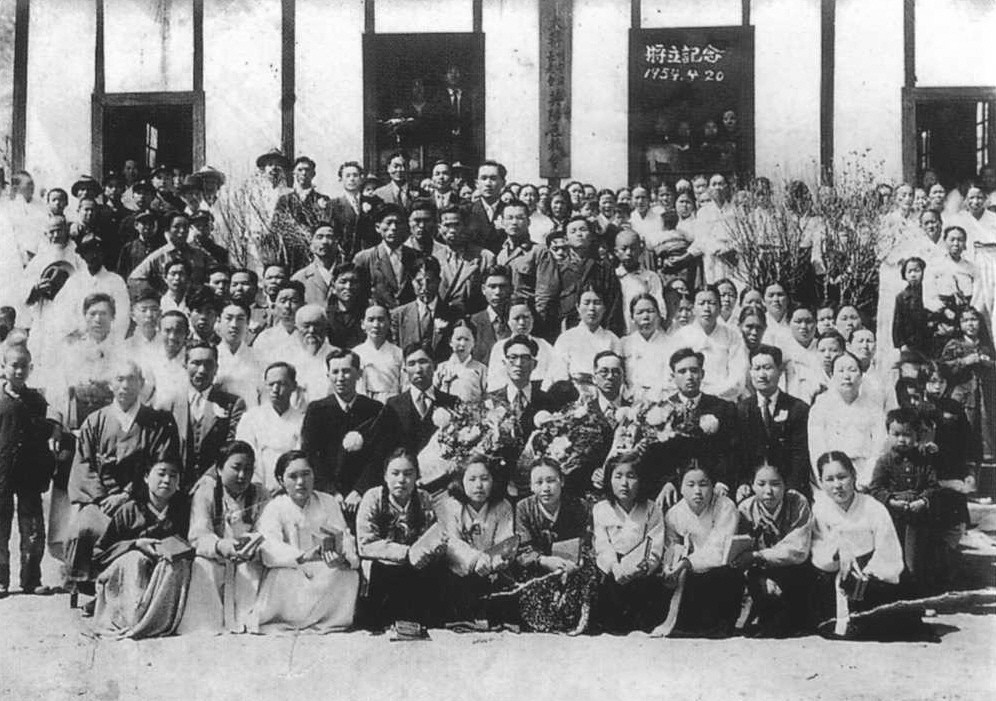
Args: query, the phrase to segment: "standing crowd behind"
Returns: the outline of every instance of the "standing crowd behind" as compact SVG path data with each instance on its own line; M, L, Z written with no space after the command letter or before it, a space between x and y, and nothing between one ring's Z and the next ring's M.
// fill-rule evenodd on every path
M28 172L16 173L0 210L0 328L3 386L0 390L0 599L10 594L10 535L15 512L20 533L20 590L27 595L69 592L102 635L140 637L191 632L334 631L359 626L417 638L425 627L521 626L528 630L706 636L823 634L881 638L924 634L916 610L861 617L879 604L959 588L958 544L985 471L995 463L993 322L996 287L996 208L992 168L959 192L939 184L880 186L874 195L881 210L879 293L875 310L824 299L826 221L820 203L803 183L790 183L785 200L807 261L806 284L747 283L731 231L748 197L762 223L774 195L764 177L736 194L722 174L611 191L572 181L562 190L508 182L505 166L488 159L474 170L438 161L425 182L410 184L405 153L389 158L385 185L352 160L337 170L343 193L333 197L317 190L315 161L272 151L258 157L261 230L284 232L279 258L239 265L231 258L230 236L254 241L259 231L225 231L224 174L208 166L191 175L160 166L142 180L134 160L101 182L87 176L39 196ZM476 446L482 431L498 436L493 450L447 451L441 437ZM60 581L42 585L45 546L60 565ZM627 440L629 426L660 426L654 440ZM473 406L491 413L483 429L466 418ZM580 425L591 427L584 444L571 444ZM555 424L563 433L537 442Z

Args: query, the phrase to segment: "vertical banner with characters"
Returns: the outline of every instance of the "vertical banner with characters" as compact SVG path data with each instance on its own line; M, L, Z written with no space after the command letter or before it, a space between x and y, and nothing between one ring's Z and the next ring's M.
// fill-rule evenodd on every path
M753 115L754 65L753 26L726 27L635 29L630 31L630 135L630 180L650 183L671 182L700 173L717 173L744 178L752 175L754 160Z

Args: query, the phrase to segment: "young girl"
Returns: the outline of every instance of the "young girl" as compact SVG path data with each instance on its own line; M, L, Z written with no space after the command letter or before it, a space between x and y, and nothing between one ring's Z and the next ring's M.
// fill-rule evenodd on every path
M907 286L895 296L895 311L892 324L892 334L893 346L900 351L913 350L926 354L930 352L930 336L928 328L928 313L924 305L923 282L926 264L923 258L914 256L902 261L900 269L901 277Z
M173 634L180 622L191 571L190 559L168 560L160 549L164 539L186 535L189 517L184 498L178 496L180 470L178 464L159 462L152 465L145 475L143 487L116 511L106 531L95 545L93 559L94 565L100 572L97 582L94 629L98 635L139 639Z
M730 567L725 561L727 545L736 532L738 521L738 510L729 498L717 495L714 490L714 480L708 472L693 461L684 466L680 474L681 500L665 514L666 540L669 549L683 545L688 553L670 563L663 572L669 584L678 584L683 571L686 579L680 601L671 603L679 606L673 635L704 637L726 637L731 633L739 611L744 583L742 573Z
M447 560L450 572L447 582L448 600L447 620L456 621L476 620L485 617L487 608L481 598L492 589L491 575L506 571L512 558L499 553L488 554L489 549L510 539L514 534L512 506L502 498L500 490L494 489L495 478L490 460L482 455L473 455L468 458L459 481L450 486L450 494L439 507L439 519L447 539Z
M508 316L508 325L512 336L525 336L535 341L538 347L533 377L538 379L547 377L553 360L554 351L549 342L532 334L534 326L534 315L528 299L521 297L514 297L509 301ZM496 343L492 348L488 363L487 380L487 391L502 390L509 382L504 356L503 343Z
M649 294L639 294L630 301L630 311L636 330L622 338L622 354L625 360L627 383L633 394L634 400L656 400L662 397L670 387L670 373L667 364L673 350L665 334L659 304L655 297Z
M480 401L487 387L488 366L472 358L472 352L475 345L477 330L474 324L466 318L454 321L450 343L453 353L448 359L438 365L435 376L435 387L439 390L456 396L463 402L472 403Z
M754 537L757 549L748 554L739 565L747 567L747 585L753 604L744 629L745 635L752 637L782 637L798 634L806 630L808 619L807 608L811 591L812 574L807 562L809 558L812 532L812 514L808 501L801 493L787 488L780 468L764 463L756 467L752 485L753 495L741 502L738 508L740 516L739 530Z
M615 334L601 326L606 310L601 292L590 286L585 288L581 295L577 306L580 322L577 326L562 333L556 341L553 347L555 359L550 371L550 382L569 378L576 383L591 384L594 356L607 349L620 354L621 343Z
M663 589L659 579L650 575L659 568L664 548L664 522L661 510L643 491L639 469L640 456L632 453L621 453L610 459L605 469L605 499L595 504L592 514L594 535L593 542L597 567L605 576L599 590L598 617L601 625L607 632L624 633L637 629L649 632L663 617ZM633 552L646 552L646 557L637 562L623 561L623 557ZM648 537L650 541L649 553L644 550Z
M816 569L814 612L819 632L824 635L863 638L892 639L906 636L916 628L922 629L921 612L879 615L865 625L849 621L850 614L900 598L899 581L903 568L903 556L898 538L887 508L870 496L856 491L857 474L852 460L843 452L831 451L819 456L816 465L824 496L813 503L812 563Z
M439 604L438 595L443 573L440 568L446 542L438 540L439 547L416 552L410 547L436 523L429 494L415 486L418 476L417 457L403 449L397 449L387 458L383 484L366 491L358 509L356 529L360 556L364 561L369 586L366 596L367 609L366 624L377 631L399 620L416 621L428 627L437 624Z
M515 529L521 543L516 560L520 580L558 572L564 577L548 578L531 586L519 595L519 616L530 629L541 632L558 631L584 632L588 622L597 576L590 550L591 516L581 499L563 496L564 477L557 462L543 457L531 467L530 480L532 495L516 504ZM578 542L578 558L563 558L554 552L554 544L573 540Z
M359 584L359 561L354 538L350 534L338 500L331 495L314 490L314 472L304 452L293 450L281 455L275 466L275 475L284 490L265 506L256 528L265 537L260 547L265 572L256 603L250 615L249 630L254 633L291 632L325 633L349 628L353 621Z
M182 634L195 631L222 632L245 632L249 612L254 603L262 574L262 567L256 554L257 548L245 547L247 537L253 528L269 496L262 485L252 482L255 464L255 457L252 447L244 441L234 441L222 450L216 466L207 472L195 485L192 498L189 539L196 552L185 614L178 632Z

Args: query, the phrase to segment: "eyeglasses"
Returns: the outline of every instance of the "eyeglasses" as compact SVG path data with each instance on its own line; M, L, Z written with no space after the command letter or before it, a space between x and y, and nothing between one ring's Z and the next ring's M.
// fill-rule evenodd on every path
M534 357L530 354L506 354L506 360L511 363L533 361Z
M623 375L623 370L619 368L601 368L597 370L596 369L595 374L601 377L615 377Z

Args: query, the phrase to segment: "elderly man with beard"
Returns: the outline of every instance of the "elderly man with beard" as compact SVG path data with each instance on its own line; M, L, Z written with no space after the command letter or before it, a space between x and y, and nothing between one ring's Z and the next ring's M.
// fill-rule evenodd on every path
M296 384L298 389L295 405L303 409L309 402L324 398L329 394L329 387L324 357L334 348L327 340L328 322L323 306L309 304L301 307L296 313L295 323L300 343L299 348L285 359L296 368Z

